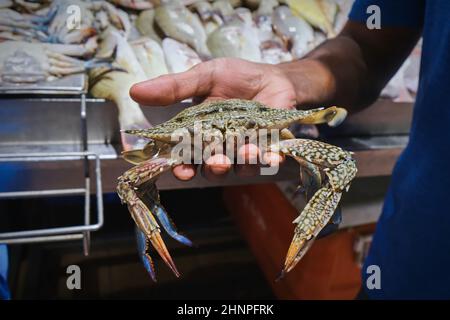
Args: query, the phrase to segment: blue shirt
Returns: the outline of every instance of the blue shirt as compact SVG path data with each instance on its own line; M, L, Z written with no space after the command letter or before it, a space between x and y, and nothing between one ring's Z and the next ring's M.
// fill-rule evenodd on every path
M409 143L399 159L394 169L391 183L368 257L362 271L364 288L368 276L365 271L369 265L379 265L381 273L381 289L365 289L370 298L395 299L450 299L450 58L450 0L356 0L350 15L351 20L365 23L368 16L366 12L368 6L374 4L381 8L381 25L423 28L423 37L422 58L418 93L415 105Z
M8 271L8 255L7 246L5 245L0 245L0 300L5 299L10 299L10 293L8 289L7 279Z

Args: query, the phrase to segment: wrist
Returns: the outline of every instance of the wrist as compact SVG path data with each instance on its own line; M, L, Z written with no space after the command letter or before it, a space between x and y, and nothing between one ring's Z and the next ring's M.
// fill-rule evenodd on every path
M330 71L325 64L316 59L310 58L305 58L303 59L277 65L277 67L282 74L291 82L294 88L296 96L296 101L298 106L323 106L332 103L335 93L336 88L335 79Z

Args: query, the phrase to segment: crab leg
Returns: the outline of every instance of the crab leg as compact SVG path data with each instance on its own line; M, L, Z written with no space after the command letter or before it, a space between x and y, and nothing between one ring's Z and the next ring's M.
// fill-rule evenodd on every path
M192 241L186 237L178 233L176 227L170 218L167 212L160 202L159 194L157 189L154 183L150 183L147 187L147 185L141 187L139 196L150 209L156 216L158 220L164 229L172 238L185 245L189 246L193 245Z
M355 177L357 170L355 162L352 158L351 153L343 150L341 148L317 141L302 139L281 140L278 145L270 147L272 151L278 151L294 158L302 165L308 164L307 166L313 174L315 182L321 181L320 187L314 194L301 213L292 223L298 224L295 229L295 233L287 254L283 270L281 276L293 269L307 251L320 231L326 226L333 215L338 205L343 191L348 189L351 180ZM319 168L323 171L324 175L322 180Z
M142 184L150 181L154 181L161 173L170 169L173 164L170 159L162 158L156 158L144 162L130 169L117 179L119 180L117 191L123 203L127 204L132 217L140 231L143 232L146 238L153 246L167 265L168 265L177 277L180 275L160 234L160 228L155 218L150 210L139 196L136 190ZM149 265L150 271L152 264L148 256L148 250L144 250L146 254L142 257L147 260L146 269ZM153 271L149 272L151 276Z

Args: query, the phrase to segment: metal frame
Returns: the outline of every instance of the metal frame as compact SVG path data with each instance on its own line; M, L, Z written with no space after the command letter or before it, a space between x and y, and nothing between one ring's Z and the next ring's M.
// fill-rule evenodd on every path
M90 232L99 230L102 226L104 222L103 202L101 176L101 167L99 155L89 152L67 152L69 153L27 154L10 154L0 155L0 162L52 161L66 161L83 160L88 167L90 159L95 159L96 200L97 202L97 221L94 225L90 223L90 176L85 176L85 188L79 188L31 191L11 192L6 192L0 193L0 199L9 198L17 198L43 196L76 195L85 194L84 214L85 224L68 227L61 227L35 230L0 233L0 243L12 244L57 241L64 241L68 240L83 239L83 247L85 256L89 254L90 238Z
M87 108L86 87L86 79L84 75L72 77L65 82L54 85L41 84L22 90L12 90L15 88L0 88L0 92L8 98L18 95L23 99L35 95L41 100L50 99L61 99L61 101L80 101L80 135L82 152L48 152L15 154L9 153L0 154L0 162L24 162L81 160L84 164L84 188L72 188L48 190L35 190L4 192L0 194L0 199L52 196L75 195L84 195L84 224L75 226L0 233L0 243L13 244L77 240L82 238L84 255L89 255L90 241L90 232L99 230L104 222L100 156L88 150ZM92 225L90 221L90 191L91 187L90 162L93 158L95 162L96 199L97 205L97 222ZM71 98L57 97L70 94Z

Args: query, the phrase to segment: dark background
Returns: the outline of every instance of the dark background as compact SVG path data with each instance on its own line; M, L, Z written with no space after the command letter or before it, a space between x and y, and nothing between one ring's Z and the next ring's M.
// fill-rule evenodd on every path
M9 280L13 299L94 299L98 298L129 299L261 299L274 298L270 288L246 244L239 234L223 204L221 188L178 190L161 192L161 199L180 231L191 239L197 247L191 248L186 247L163 235L169 250L182 276L178 280L159 258L156 252L152 251L157 273L158 283L153 283L140 262L136 249L133 222L126 207L120 204L118 197L114 194L105 194L105 225L100 231L92 233L91 254L87 257L83 256L81 241L77 241L41 244L10 245L10 271ZM7 212L8 222L5 215L0 216L0 230L21 230L29 226L49 227L82 223L83 199L78 197L11 200L0 202L0 212ZM66 286L66 268L73 263L81 267L81 290L68 290Z

